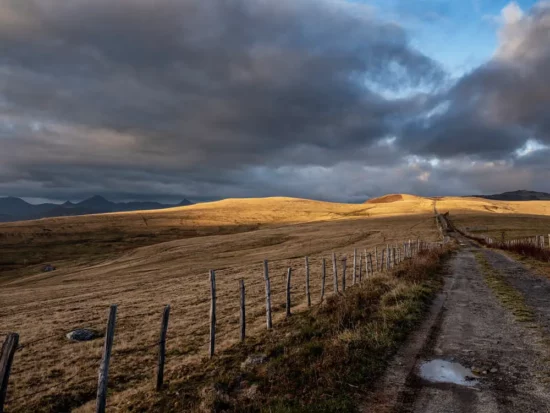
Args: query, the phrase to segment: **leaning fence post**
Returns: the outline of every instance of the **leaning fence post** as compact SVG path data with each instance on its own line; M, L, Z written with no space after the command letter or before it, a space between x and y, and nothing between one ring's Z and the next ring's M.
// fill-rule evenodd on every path
M102 360L100 366L98 377L98 384L96 404L96 413L104 413L106 408L106 404L108 380L109 365L110 361L112 347L114 339L115 326L116 322L117 305L111 305L110 308L106 334L105 339Z
M286 286L286 317L288 318L291 314L291 274L292 270L289 266L287 273Z
M246 323L245 300L245 286L244 281L242 278L239 283L240 285L240 338L241 342L244 342L246 333Z
M268 261L264 259L264 273L266 293L266 321L267 329L271 329L272 327L271 301L271 292L269 275L268 266Z
M19 336L17 333L11 333L7 335L2 347L0 358L0 413L4 413L4 406L11 368L14 356L18 346Z
M338 279L337 270L336 255L333 251L333 258L332 256L333 261L333 265L334 287L334 292L337 293L338 293Z
M357 251L358 250L354 249L353 262L353 272L352 285L355 285L356 283L356 259Z
M324 257L322 260L322 276L321 293L321 297L320 302L322 303L324 298L325 290L326 271L326 261Z
M166 339L169 317L170 309L170 305L166 305L164 309L161 324L159 344L158 364L157 373L157 377L156 390L159 391L162 389L164 378L165 353L166 345Z
M309 307L311 306L310 287L310 273L309 262L308 257L305 257L306 275L306 290L307 306Z
M345 256L342 260L343 265L342 284L342 292L345 292L346 286L346 275L347 259Z
M210 269L211 298L210 321L210 343L209 354L211 359L214 356L215 350L216 321L216 292L215 271Z

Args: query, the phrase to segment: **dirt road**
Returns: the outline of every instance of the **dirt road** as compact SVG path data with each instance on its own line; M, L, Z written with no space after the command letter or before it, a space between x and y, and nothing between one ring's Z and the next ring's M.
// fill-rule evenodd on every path
M532 274L522 266L499 253L481 248L459 236L461 248L449 263L443 292L436 302L427 324L411 340L410 346L418 346L417 351L406 348L397 356L382 384L386 405L382 408L366 407L365 411L432 413L550 412L550 381L548 352L550 345L544 338L549 337L550 315L550 282ZM527 305L532 312L531 321L520 320L507 310L486 281L486 272L480 264L480 259L485 261L500 274L500 278L526 296L523 305Z

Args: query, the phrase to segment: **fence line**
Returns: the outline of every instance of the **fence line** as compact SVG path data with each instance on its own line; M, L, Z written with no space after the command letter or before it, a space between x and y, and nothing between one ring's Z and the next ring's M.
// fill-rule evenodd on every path
M281 307L272 307L272 299L285 295L283 304L287 318L292 315L291 308L304 302L307 307L312 306L310 286L311 268L309 258L305 256L305 285L293 284L292 267L287 267L286 278L282 281L281 291L272 292L272 285L269 273L269 260L263 261L264 279L247 283L241 278L234 293L228 292L221 294L217 291L215 270L210 270L210 299L195 300L191 305L196 305L210 303L210 318L208 323L187 331L183 334L175 336L169 334L169 323L170 305L165 306L162 313L159 339L152 344L129 350L128 354L153 348L158 348L155 381L155 387L159 392L164 386L164 371L167 359L166 345L169 341L183 336L188 337L203 330L208 339L196 343L192 340L191 345L195 348L184 354L193 352L209 343L209 356L214 357L216 350L216 340L235 332L239 332L238 338L241 342L246 340L247 310L254 311L254 306L265 302L266 327L270 331L273 327L273 310ZM338 268L336 253L332 252L333 272L333 294L345 294L348 275L351 275L351 286L362 284L364 272L366 278L377 273L386 273L424 250L442 247L442 242L427 243L419 239L410 240L394 245L387 245L379 250L377 245L371 253L365 248L364 254L353 249L353 267L351 272L347 272L347 255L342 256L342 289L339 291ZM107 403L109 366L115 334L117 306L111 304L106 330L104 348L98 374L96 413L104 413ZM9 363L9 368L3 368L0 373L0 413L4 411L12 362L16 352L37 343L61 335L54 334L18 345L16 340L10 363L5 362L4 349L11 346L15 332L8 335L3 347L1 368ZM220 318L216 317L217 299L221 297L235 297L239 297L235 311L232 311ZM265 286L265 297L247 303L246 296L250 294L249 287L261 284ZM326 258L322 258L320 305L325 298ZM122 317L118 322L141 316L153 316L154 312L149 311ZM227 325L236 324L236 326L219 333L218 328L222 320ZM59 386L59 383L33 394L37 395ZM23 396L6 400L11 404L28 396ZM304 301L292 299L294 293L300 293ZM235 318L235 322L227 323L229 318ZM70 377L63 382L68 382L74 377ZM120 350L113 353L119 354Z

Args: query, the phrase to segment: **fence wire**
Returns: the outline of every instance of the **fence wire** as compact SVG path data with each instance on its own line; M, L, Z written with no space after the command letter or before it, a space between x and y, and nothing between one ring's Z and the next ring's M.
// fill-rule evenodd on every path
M193 354L199 352L201 348L211 342L210 333L210 323L202 323L194 328L177 333L169 330L165 340L125 349L113 349L112 354L119 356L149 351L160 348L161 343L170 350L171 345L182 339L188 342L189 349L182 352L178 351L178 356ZM245 307L254 311L247 318L247 324L256 322L266 311L256 307L260 305L267 305L266 293L265 289L266 281L263 277L263 268L261 277L253 280L245 280L245 297L258 296L260 298L250 301L245 299ZM216 340L241 331L240 309L221 314L216 321ZM290 289L291 299L291 308L300 305L307 299L303 266L301 262L300 270L292 273L292 285ZM82 374L80 370L74 374L60 381L52 386L14 398L7 397L10 405L25 399L28 400L52 391ZM286 271L282 274L277 274L270 277L272 291L271 296L272 301L286 295ZM161 320L162 308L139 312L117 316L117 323L122 323L142 317L153 317L158 316ZM50 339L60 339L64 333L58 332L33 340L24 342L18 346L17 352ZM216 299L233 298L236 302L235 308L239 308L239 289L236 284L234 288L216 292ZM326 259L326 294L330 294L333 280L332 267L332 257ZM211 296L199 298L183 305L188 308L211 303ZM272 260L268 263L285 263L291 268L294 261L298 260L303 261L304 257L287 258ZM14 377L35 370L34 367L13 371ZM310 260L310 271L318 271L312 264L318 265L322 259L315 257ZM338 283L342 282L341 256L338 256ZM403 250L400 256L402 263L412 252ZM105 331L105 325L88 327L97 331ZM77 384L69 385L68 390L78 385L90 383L89 379ZM351 280L353 272L353 265L351 272L348 267L346 278ZM363 263L363 255L359 248L357 258ZM220 285L228 286L228 280L220 279ZM282 304L286 308L286 301L278 304L273 308L277 309ZM386 257L381 262L382 266L387 266ZM243 278L235 277L231 282L239 281ZM374 260L369 266L372 274ZM380 248L380 252L387 250L385 246ZM376 269L376 274L385 271ZM1 331L0 335L8 334ZM316 302L313 306L320 305ZM357 274L359 279L361 275Z

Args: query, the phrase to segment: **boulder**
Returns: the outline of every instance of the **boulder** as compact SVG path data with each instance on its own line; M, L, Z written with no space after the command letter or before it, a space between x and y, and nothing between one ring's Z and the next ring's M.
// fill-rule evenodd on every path
M94 330L90 329L76 329L66 334L67 339L74 341L90 341L96 338L101 337L100 333Z

